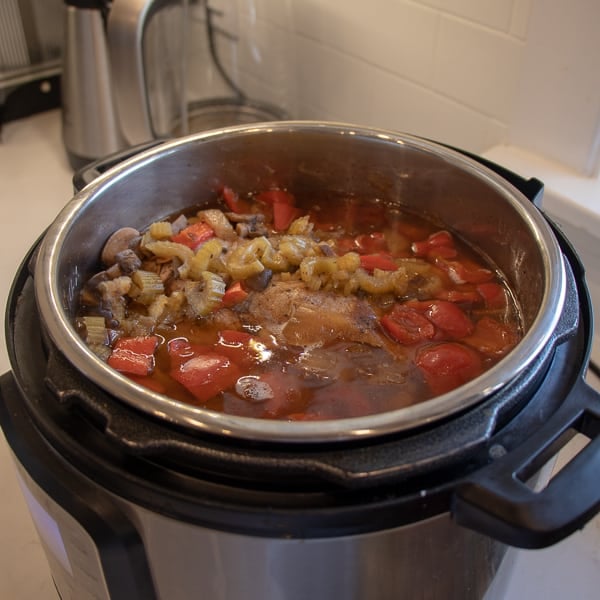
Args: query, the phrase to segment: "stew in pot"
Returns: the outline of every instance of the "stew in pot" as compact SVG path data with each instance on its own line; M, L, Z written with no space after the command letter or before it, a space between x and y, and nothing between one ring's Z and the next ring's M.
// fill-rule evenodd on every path
M354 417L398 409L455 389L492 366L516 345L522 335L517 305L500 272L474 249L446 228L385 201L328 194L304 203L287 190L277 188L244 195L225 187L212 204L150 225L144 232L124 226L108 239L100 257L102 269L87 281L82 291L77 327L87 344L102 360L139 384L180 401L240 416L293 420L312 420Z

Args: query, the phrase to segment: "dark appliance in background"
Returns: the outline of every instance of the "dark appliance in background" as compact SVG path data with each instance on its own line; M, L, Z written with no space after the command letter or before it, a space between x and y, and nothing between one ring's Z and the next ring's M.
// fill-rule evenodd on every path
M276 24L263 13L270 10L268 4L247 0L234 3L218 3L216 9L206 0L64 0L66 7L63 85L63 134L65 146L72 166L76 168L125 148L156 139L164 139L223 126L282 119L293 115L294 95L289 1L278 4Z
M553 228L566 272L566 296L551 337L528 368L483 401L437 422L386 435L331 443L276 443L205 433L141 411L95 384L70 362L51 339L36 302L32 272L39 261L37 245L17 272L6 312L7 340L12 369L0 378L0 423L14 456L20 478L61 598L141 599L206 597L212 600L298 600L426 598L452 600L503 600L499 568L508 544L530 548L551 545L584 525L600 508L597 474L600 467L600 398L583 382L592 334L592 314L582 266L567 240ZM171 174L167 188L182 180L180 166L199 163L210 142L167 147L118 179L129 198L144 175L144 167ZM539 468L578 431L590 438L588 446L542 491L534 491L525 483L536 479ZM538 180L524 180L499 167L486 163L532 201L540 201L542 186ZM410 144L399 146L388 136L392 151L403 151ZM362 157L366 161L374 153L368 144Z
M0 5L0 133L3 124L14 120L23 118L39 112L59 107L61 103L60 82L63 35L63 0L1 0Z

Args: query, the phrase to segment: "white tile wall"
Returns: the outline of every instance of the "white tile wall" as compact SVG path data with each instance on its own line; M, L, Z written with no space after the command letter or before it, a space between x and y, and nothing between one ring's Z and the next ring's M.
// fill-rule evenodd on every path
M438 139L479 153L504 142L516 144L582 169L595 158L593 142L600 140L598 105L600 101L600 72L594 66L600 51L600 37L594 33L600 18L600 3L593 0L466 0L239 0L231 4L223 0L210 0L225 9L234 5L246 30L253 36L262 20L271 32L277 28L292 53L286 58L295 77L297 105L294 117L340 120L401 130ZM279 84L277 73L264 63L268 77L262 79L271 95ZM261 78L255 76L254 83L260 85ZM545 56L544 45L551 49Z
M296 4L295 20L298 33L323 47L334 49L340 53L359 59L374 69L386 71L402 78L428 86L432 81L438 22L438 13L415 3L395 0L373 0L366 2L351 0L341 3L337 0L305 0ZM320 65L313 63L313 67L318 69Z
M214 0L210 4L222 13L217 26L239 38L239 42L222 41L237 58L244 89L258 99L272 99L286 105L293 117L338 120L395 129L437 139L479 153L502 144L512 144L554 159L587 175L595 173L600 163L600 72L596 63L600 52L600 37L596 32L600 17L600 2L593 0L432 0Z
M511 0L420 0L421 3L435 8L443 12L462 17L469 21L483 25L502 31L508 31L511 22L514 2Z
M530 16L532 0L522 0L514 3L513 6L513 11L511 19L510 29L509 32L518 38L525 40L527 34L529 18Z
M600 21L600 2L593 0L570 0L568 4L561 0L533 0L526 52L521 69L521 78L514 102L510 143L521 146L567 165L587 176L597 176L600 169L600 70L597 65L600 54L600 36L597 31Z
M440 17L440 24L436 49L434 87L439 93L447 95L470 107L507 124L510 115L511 103L517 84L523 46L523 42L511 36L484 28L467 21L444 17Z
M373 0L366 2L359 0L299 0L293 3L297 45L299 117L341 120L394 129L430 137L475 151L480 151L506 140L514 93L517 85L531 0Z

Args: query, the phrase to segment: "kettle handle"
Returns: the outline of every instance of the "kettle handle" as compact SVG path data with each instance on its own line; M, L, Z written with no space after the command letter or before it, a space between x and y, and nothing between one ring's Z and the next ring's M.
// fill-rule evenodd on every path
M159 10L168 4L177 3L177 0L127 0L113 3L107 18L107 35L114 88L114 98L122 133L129 145L136 145L156 137L150 113L146 72L144 64L143 45L146 28L152 16Z

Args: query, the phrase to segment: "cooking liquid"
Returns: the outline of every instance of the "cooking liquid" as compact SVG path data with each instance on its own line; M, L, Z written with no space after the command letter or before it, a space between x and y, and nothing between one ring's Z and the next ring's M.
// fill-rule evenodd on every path
M263 291L250 291L247 299L233 307L219 310L205 318L183 318L174 324L158 326L147 334L157 335L161 341L156 351L154 369L148 377L131 377L136 381L177 400L209 409L247 417L304 420L344 418L389 411L426 400L467 381L462 374L456 379L443 372L457 368L435 355L440 377L417 365L419 353L436 348L464 348L467 355L476 354L478 363L473 376L493 366L519 341L521 329L518 310L502 275L475 250L456 236L451 236L454 253L434 248L419 260L428 262L428 276L413 278L404 295L356 293L352 300L366 305L372 316L367 322L342 324L334 303L344 304L349 299L338 291L316 291L317 298L328 299L324 304L295 304L289 317L284 320L251 308ZM354 251L364 256L383 255L396 259L415 259L414 242L421 243L443 230L443 226L384 202L346 197L334 199L329 196L305 209L315 227L311 236L341 255ZM174 339L194 347L190 356L204 353L231 356L239 377L210 399L200 398L172 377L173 369L179 369L185 357L174 359L168 345ZM382 326L382 319L399 306L416 306L419 312L433 317L435 334L413 342L399 341L392 330ZM432 306L447 306L449 300L473 325L466 336L444 328L444 320L436 320ZM300 286L313 299L297 276L275 274L269 285ZM462 281L448 264L460 266L467 274L488 272L482 281ZM223 332L232 330L250 334L250 340L239 343L223 340ZM482 283L501 286L501 297L494 300L481 295ZM254 202L252 210L262 209L270 222L272 207ZM128 312L147 310L143 306L131 303ZM366 343L361 336L366 326L368 330ZM340 318L352 320L353 311ZM94 308L87 306L84 312L93 314ZM432 286L430 276L438 283Z

